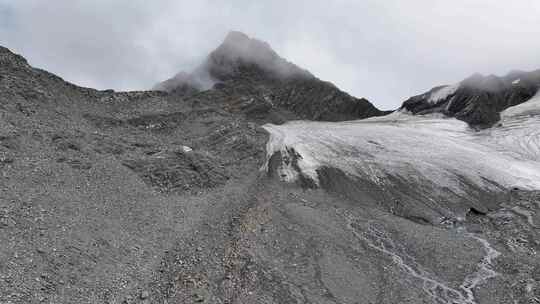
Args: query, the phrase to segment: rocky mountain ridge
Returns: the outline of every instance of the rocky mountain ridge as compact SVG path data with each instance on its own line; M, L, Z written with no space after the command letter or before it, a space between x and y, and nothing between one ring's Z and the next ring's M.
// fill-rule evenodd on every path
M450 117L455 117L468 123L472 126L483 128L492 126L500 120L500 113L507 108L523 103L534 97L540 88L540 70L529 72L513 71L504 76L500 77L494 75L484 76L480 74L475 74L457 84L436 87L426 93L412 97L405 101L400 109L416 114L442 113Z

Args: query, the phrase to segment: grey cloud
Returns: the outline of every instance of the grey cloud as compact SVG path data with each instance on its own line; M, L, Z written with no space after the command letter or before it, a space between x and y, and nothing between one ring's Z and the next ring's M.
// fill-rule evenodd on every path
M24 55L33 65L44 68L80 85L121 90L146 89L182 70L190 71L203 62L207 54L219 44L229 30L238 30L268 42L282 56L308 70L320 78L334 82L339 87L359 97L366 97L383 109L395 108L407 97L423 92L436 85L457 82L475 72L503 74L514 69L530 70L540 68L540 23L540 3L536 0L519 0L507 2L489 0L423 1L419 0L403 1L344 1L250 1L246 0L228 1L203 0L199 1L153 1L131 0L106 1L60 0L52 1L30 0L0 1L0 43Z

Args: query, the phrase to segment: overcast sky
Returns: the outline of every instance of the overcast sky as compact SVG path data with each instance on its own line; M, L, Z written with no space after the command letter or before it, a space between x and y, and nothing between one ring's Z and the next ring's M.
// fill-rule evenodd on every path
M103 89L129 90L146 89L182 70L189 71L204 59L207 54L219 44L229 30L234 29L268 42L280 55L309 70L321 79L328 80L355 96L367 98L382 109L396 108L407 97L421 93L437 85L457 82L475 72L502 74L514 69L531 70L540 68L540 0L406 0L341 0L325 1L281 0L263 1L241 0L233 1L199 0L182 1L174 0L153 1L141 0L0 0L0 44L25 56L32 65L48 70L76 84Z

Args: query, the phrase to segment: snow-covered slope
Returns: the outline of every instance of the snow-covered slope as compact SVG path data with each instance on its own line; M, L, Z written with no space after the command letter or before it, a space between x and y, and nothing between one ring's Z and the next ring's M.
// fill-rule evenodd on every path
M536 96L524 103L509 108L502 112L501 115L502 119L506 121L517 118L518 117L527 116L531 117L535 115L540 115L540 92L538 92Z
M498 126L483 131L478 133L475 138L479 139L488 144L501 153L509 155L513 157L537 162L540 161L540 92L535 97L524 103L507 109L501 113L501 120Z
M417 200L432 207L439 215L448 216L447 210L459 217L471 207L490 209L489 202L481 202L487 193L499 193L511 188L540 189L539 134L540 118L532 114L540 112L540 102L538 97L526 103L509 109L502 114L504 118L500 126L479 132L470 129L466 123L454 118L446 118L439 114L418 116L399 111L387 116L347 122L329 123L298 121L279 126L270 124L263 127L271 133L267 148L269 159L278 152L283 160L276 169L284 181L295 181L300 177L312 179L318 185L322 167L338 169L354 180L370 182L382 192L392 193L395 199ZM411 197L412 188L415 194Z

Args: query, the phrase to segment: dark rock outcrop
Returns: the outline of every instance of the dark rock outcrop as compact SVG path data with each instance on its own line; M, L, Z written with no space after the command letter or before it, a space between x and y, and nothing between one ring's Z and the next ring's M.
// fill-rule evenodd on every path
M500 117L499 113L509 107L520 104L529 100L537 93L540 87L540 69L532 72L513 71L502 77L492 75L486 76L475 74L456 85L436 87L424 94L412 97L404 102L401 109L417 114L442 113L451 117L455 117L468 123L474 127L488 127L499 121Z

